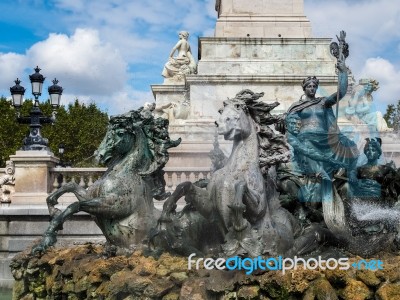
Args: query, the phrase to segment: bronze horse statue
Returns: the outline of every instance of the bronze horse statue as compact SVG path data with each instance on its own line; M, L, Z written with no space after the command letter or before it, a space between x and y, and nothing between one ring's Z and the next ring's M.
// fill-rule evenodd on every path
M270 111L280 103L268 104L258 100L263 94L254 93L249 90L243 90L233 99L224 101L224 108L219 111L221 115L218 122L218 133L228 140L234 141L231 154L223 167L213 173L205 189L196 184L189 182L181 183L164 204L163 214L160 220L161 230L157 233L161 236L181 226L182 232L186 230L187 234L181 232L177 240L182 239L182 241L170 242L167 248L178 244L180 248L171 249L185 254L190 252L209 253L220 245L222 252L228 255L239 254L248 254L252 256L283 253L292 248L294 241L293 237L296 227L290 214L280 206L271 167L275 164L289 159L287 146L283 136L275 134L268 126L276 122L276 117L271 115ZM206 239L214 241L214 245L207 244L208 249L195 249L200 244L192 242L201 234L186 223L193 224L194 212L198 213L201 217L196 219L208 226ZM182 213L175 215L176 202L184 195L189 208L190 217ZM192 250L184 249L188 245L192 246Z
M50 224L39 244L33 247L32 252L43 252L50 246L55 245L57 232L69 216L80 211L84 211L94 216L95 221L105 236L108 244L128 248L141 244L146 237L150 229L156 225L156 221L160 213L154 206L153 198L163 199L170 194L165 194L165 183L162 169L168 160L168 148L177 146L181 140L173 141L168 138L168 121L161 118L154 119L150 112L142 109L122 115L115 116L110 119L107 133L95 154L100 162L107 165L108 169L101 178L95 181L93 185L85 189L74 182L68 183L47 197L47 202L51 219ZM71 204L62 212L55 207L58 198L65 193L74 193L78 201Z

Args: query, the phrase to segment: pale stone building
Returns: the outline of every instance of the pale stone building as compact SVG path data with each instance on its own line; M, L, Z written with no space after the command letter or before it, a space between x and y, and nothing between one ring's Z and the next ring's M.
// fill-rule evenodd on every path
M333 92L336 88L335 59L329 52L330 38L313 38L311 32L311 24L304 14L303 0L256 0L250 5L240 0L219 0L215 2L218 15L214 37L199 37L199 49L197 73L184 76L183 80L151 86L158 107L174 102L179 103L185 102L190 103L190 112L186 119L171 119L170 130L175 137L181 136L183 141L180 147L172 151L168 167L206 167L210 165L208 154L212 146L215 121L223 100L234 95L241 90L247 88L257 92L265 92L263 100L269 102L279 101L281 105L274 111L278 113L286 111L290 104L299 99L303 92L300 84L304 77L315 75L319 77L323 86Z
M253 0L251 5L241 0L216 0L217 19L214 37L199 37L197 74L188 74L175 81L166 81L162 84L151 85L157 107L167 106L173 102L176 108L183 102L188 112L184 118L171 118L170 131L174 138L181 137L183 141L179 147L171 151L171 157L167 166L174 169L199 167L205 168L211 164L207 154L212 147L214 129L214 122L218 117L218 110L222 105L222 101L243 89L250 89L256 92L265 92L263 100L267 102L279 101L281 105L274 110L275 114L285 112L293 102L298 100L303 93L301 82L306 76L317 76L320 81L320 92L324 95L331 94L337 90L337 76L335 70L336 58L330 54L330 45L332 38L313 38L310 22L304 14L304 0ZM389 135L384 141L384 148L391 153L387 155L397 160L396 147ZM359 131L366 131L362 136L372 134L366 127L358 126ZM345 118L341 118L343 128L351 124ZM341 105L347 106L344 100Z

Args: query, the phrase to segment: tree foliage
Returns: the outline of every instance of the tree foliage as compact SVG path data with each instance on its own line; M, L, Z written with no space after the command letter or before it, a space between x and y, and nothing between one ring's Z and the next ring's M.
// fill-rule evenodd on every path
M393 128L397 131L398 130L400 129L400 100L398 100L397 104L392 104L388 105L386 112L383 117L386 121L388 125L388 127Z
M56 111L56 122L52 125L48 124L42 126L42 136L49 139L49 147L54 154L58 157L58 147L62 142L65 146L64 161L69 161L74 166L88 166L92 164L88 159L98 147L105 134L108 122L108 117L106 113L100 111L96 104L82 104L77 99L74 103L67 106L61 106ZM15 151L22 147L22 141L29 131L29 125L22 125L17 123L15 109L11 106L11 102L3 97L0 100L0 115L2 116L0 124L0 167L4 166L10 155L15 154ZM26 100L21 109L21 116L28 116L33 104L32 100ZM46 102L39 105L44 115L51 116L52 110L50 102Z

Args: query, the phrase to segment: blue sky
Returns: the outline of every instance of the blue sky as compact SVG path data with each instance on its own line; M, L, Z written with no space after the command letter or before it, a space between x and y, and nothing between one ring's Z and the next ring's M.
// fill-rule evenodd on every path
M177 40L177 33L182 29L190 32L189 41L197 58L197 37L202 36L212 36L216 18L214 7L215 0L153 0L149 1L127 0L24 0L8 1L2 0L0 4L1 15L0 24L0 94L9 97L9 87L13 85L15 78L19 77L27 90L26 96L30 98L29 81L28 76L36 65L42 68L42 74L46 76L48 84L56 76L64 90L63 103L71 102L76 98L89 102L94 101L111 114L119 113L138 107L147 101L153 100L149 85L162 83L161 71L171 49ZM305 0L305 15L310 19L315 37L333 37L342 29L346 30L351 49L348 63L357 80L363 77L376 78L380 83L380 89L373 95L378 108L384 111L388 103L393 103L400 98L400 5L397 0Z

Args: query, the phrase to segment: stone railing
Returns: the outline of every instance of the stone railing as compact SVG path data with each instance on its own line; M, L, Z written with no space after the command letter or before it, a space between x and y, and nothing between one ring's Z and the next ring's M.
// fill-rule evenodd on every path
M181 168L169 167L164 168L165 173L164 177L166 182L166 192L170 192L174 191L177 185L183 182L188 181L194 182L202 179L206 179L210 177L210 168L206 167L190 168L179 167Z
M55 168L51 168L50 171L52 175L53 181L52 191L56 190L67 183L72 181L78 184L82 187L86 188L92 185L94 181L98 179L108 168L71 168L69 167L65 168L57 167Z
M106 168L61 168L51 168L50 170L53 180L52 190L54 191L69 182L73 181L81 186L81 187L86 188L93 184L93 182L99 178L106 170ZM186 168L182 167L178 168L172 167L164 167L165 174L164 176L166 183L166 191L173 192L177 185L182 182L187 181L195 182L197 180L209 178L210 174L210 168Z

